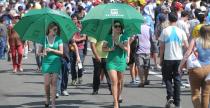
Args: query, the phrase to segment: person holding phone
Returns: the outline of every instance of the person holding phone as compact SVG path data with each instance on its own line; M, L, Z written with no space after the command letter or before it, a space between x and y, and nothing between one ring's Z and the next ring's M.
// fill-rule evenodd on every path
M63 43L60 37L60 29L57 23L53 22L48 25L46 36L39 49L40 49L39 54L42 55L43 55L42 68L42 72L44 76L44 85L45 89L46 97L45 107L48 108L49 106L50 96L50 92L51 94L52 100L52 108L56 108L55 104L56 92L56 85L57 77L60 73L61 67L61 58L63 54ZM51 89L51 92L50 91Z

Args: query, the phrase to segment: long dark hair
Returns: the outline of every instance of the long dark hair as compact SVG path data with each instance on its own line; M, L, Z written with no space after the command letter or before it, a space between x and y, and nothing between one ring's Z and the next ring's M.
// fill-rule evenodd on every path
M113 23L113 24L110 29L109 34L110 35L111 35L113 31L112 28L116 23L120 23L121 27L121 34L123 34L124 26L122 22L118 20L114 20Z
M55 26L56 26L58 30L57 31L56 35L59 36L60 36L60 28L58 24L54 22L53 22L49 24L47 30L46 35L50 34L49 33L49 30Z

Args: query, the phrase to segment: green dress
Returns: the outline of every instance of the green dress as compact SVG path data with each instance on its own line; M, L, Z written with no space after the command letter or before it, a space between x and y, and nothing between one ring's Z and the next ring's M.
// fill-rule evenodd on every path
M108 72L110 72L110 70L115 70L119 72L125 72L126 66L127 66L126 62L127 52L123 49L116 45L115 46L113 40L112 42L112 37L111 35L107 37L106 42L108 43L108 47L111 48L112 48L114 45L115 49L114 51L110 51L108 55L107 60L106 67ZM119 42L123 43L127 41L127 39L128 39L126 35L121 35L118 40L119 40Z
M49 73L52 74L59 74L61 70L61 56L51 52L48 52L46 56L43 57L42 66L42 73L45 74ZM63 43L60 37L58 36L56 36L53 44L51 46L48 42L46 38L46 41L41 44L47 48L51 48L57 50L59 49L59 45L63 44ZM45 43L46 45L46 46L44 45Z

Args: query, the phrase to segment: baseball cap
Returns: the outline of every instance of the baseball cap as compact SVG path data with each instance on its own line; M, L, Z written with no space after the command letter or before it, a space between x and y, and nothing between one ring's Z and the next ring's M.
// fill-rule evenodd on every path
M175 8L178 10L182 8L183 8L183 7L182 3L178 2L175 3Z
M201 6L200 9L202 12L206 12L207 10L205 6Z

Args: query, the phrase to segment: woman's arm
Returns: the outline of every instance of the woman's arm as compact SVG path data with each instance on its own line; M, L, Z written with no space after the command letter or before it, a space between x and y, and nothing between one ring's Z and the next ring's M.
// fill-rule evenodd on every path
M128 52L130 47L130 45L128 41L124 41L126 42L120 43L118 45L119 47Z
M78 48L76 43L74 41L73 46L74 46L77 59L77 62L81 62L81 61Z
M62 56L63 54L63 44L61 44L60 46L59 44L59 49L57 50L50 48L46 48L46 52L53 52L54 53Z
M181 62L180 63L178 71L181 72L182 69L188 58L192 52L195 45L195 41L193 38L190 43L190 45L187 50Z
M131 37L127 40L129 40L129 44L130 44L135 40L137 39L137 35L136 37L135 35Z

